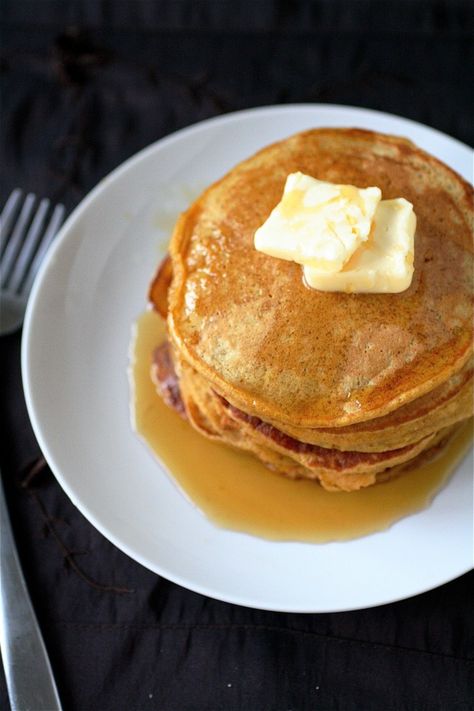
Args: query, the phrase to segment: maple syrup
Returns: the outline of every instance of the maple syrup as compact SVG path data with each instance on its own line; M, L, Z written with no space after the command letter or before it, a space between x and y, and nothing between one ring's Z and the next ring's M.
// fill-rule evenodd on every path
M216 525L273 540L293 540L319 543L356 538L386 529L401 518L427 507L446 482L467 451L472 441L472 419L462 427L437 458L391 481L354 492L329 492L310 480L291 480L269 470L252 455L206 439L165 405L157 394L150 377L151 354L164 337L164 326L160 317L151 310L141 315L136 324L131 354L132 412L136 431L163 464L190 500Z

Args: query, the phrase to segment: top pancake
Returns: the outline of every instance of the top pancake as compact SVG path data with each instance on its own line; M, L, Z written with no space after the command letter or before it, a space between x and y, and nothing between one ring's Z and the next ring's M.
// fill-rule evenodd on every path
M461 177L405 139L354 129L320 129L303 132L266 148L239 165L209 189L179 219L171 241L172 279L168 297L168 325L171 339L184 358L230 402L245 411L265 419L303 427L338 427L379 417L420 396L446 380L461 368L472 352L473 253L472 236L472 189ZM415 242L415 271L411 288L399 294L353 294L317 292L304 286L301 266L259 253L253 247L253 235L279 201L287 175L298 170L322 180L382 188L383 199L403 197L413 203L417 219Z

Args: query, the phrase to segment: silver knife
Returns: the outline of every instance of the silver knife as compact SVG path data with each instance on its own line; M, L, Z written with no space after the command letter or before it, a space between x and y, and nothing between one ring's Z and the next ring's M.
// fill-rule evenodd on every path
M3 486L0 478L0 645L8 692L12 711L61 711L61 705L48 656L31 602L19 561L6 504Z

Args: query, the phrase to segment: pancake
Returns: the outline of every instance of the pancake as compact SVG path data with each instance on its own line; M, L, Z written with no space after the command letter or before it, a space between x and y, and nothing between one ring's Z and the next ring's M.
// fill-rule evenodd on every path
M470 359L459 372L430 392L384 416L348 426L336 428L301 428L275 422L271 423L287 434L303 442L340 450L383 451L411 444L433 432L450 426L467 418L472 414L474 395L474 360ZM167 306L167 293L171 280L171 261L166 256L153 283L153 303L158 307L161 315L166 318ZM196 397L196 391L209 390L211 385L196 371L188 369L188 390L191 386ZM180 360L180 355L176 352L176 358Z
M357 447L363 451L380 451L412 443L431 432L450 426L470 417L473 411L474 386L472 365L469 363L461 372L453 376L449 380L423 396L384 416L346 427L308 430L298 428L284 427L287 433L301 440L318 444L322 446L343 449L350 449Z
M234 407L220 396L212 392L191 393L187 388L186 367L177 377L170 354L169 344L165 342L154 352L152 376L158 391L168 405L187 418L194 427L208 438L252 452L268 466L292 478L309 478L319 481L325 489L350 491L374 484L380 475L384 474L384 481L388 478L392 469L394 474L398 473L400 466L416 458L422 453L433 449L442 441L446 441L453 432L454 428L446 428L421 439L414 444L390 451L374 453L328 449L301 442L286 435L271 425Z
M353 129L320 129L301 133L267 148L239 165L207 190L178 221L171 241L172 279L169 293L167 321L171 340L184 358L226 399L246 412L280 424L304 428L334 428L381 417L434 389L459 371L472 355L472 189L459 175L405 139ZM417 219L414 279L409 289L399 294L361 294L321 293L304 286L299 265L263 255L253 248L253 234L279 200L287 174L296 170L333 182L380 186L384 199L402 196L413 203Z
M155 351L151 375L162 398L205 436L253 453L271 468L292 478L311 478L330 490L352 491L406 473L420 458L434 455L461 422L473 414L473 293L472 188L456 173L405 139L354 129L319 129L300 133L260 151L215 183L178 219L170 244L170 253L158 269L149 291L150 302L167 322L168 341ZM384 200L401 196L413 203L417 219L414 278L408 290L397 294L354 294L318 292L304 286L300 265L263 255L253 248L253 234L279 200L287 174L298 170L325 181L381 187Z
M385 416L350 426L331 429L309 429L297 428L275 422L267 422L284 433L302 442L343 451L356 449L363 452L373 452L390 450L414 443L434 432L457 423L471 415L473 398L473 364L469 362L462 370L446 382L429 393ZM208 392L216 396L211 385L182 359L178 352L174 356L182 380L185 374L184 386L194 399L199 400Z

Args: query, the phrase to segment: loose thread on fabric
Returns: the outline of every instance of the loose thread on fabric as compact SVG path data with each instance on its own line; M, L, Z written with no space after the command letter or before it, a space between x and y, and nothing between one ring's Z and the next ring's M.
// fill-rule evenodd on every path
M129 588L106 584L99 583L86 573L76 561L76 556L81 553L69 549L57 531L54 523L55 519L50 516L42 499L38 493L34 488L33 484L37 479L39 474L47 470L48 465L46 461L42 456L32 461L34 462L25 468L25 474L21 480L21 488L36 502L48 532L52 536L62 553L64 559L69 567L85 582L93 588L102 592L111 592L117 594L129 594L135 591Z

